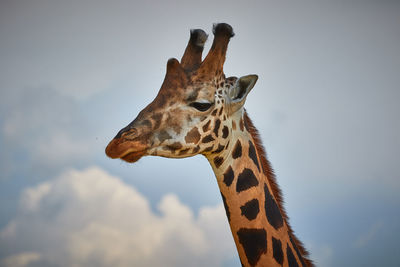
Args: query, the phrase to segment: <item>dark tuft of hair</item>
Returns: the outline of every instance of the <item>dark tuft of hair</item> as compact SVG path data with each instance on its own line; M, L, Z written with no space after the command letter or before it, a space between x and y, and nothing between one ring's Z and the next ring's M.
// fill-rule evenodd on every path
M208 35L201 29L191 29L190 32L190 42L194 45L198 47L199 47L203 48L206 41L207 41Z
M309 258L309 252L305 248L301 241L296 237L290 225L284 206L283 207L284 202L281 191L276 181L276 178L273 170L268 160L258 132L253 123L249 117L246 110L244 114L244 119L246 127L249 132L254 140L257 153L260 158L262 168L264 174L267 178L277 202L280 209L282 215L287 225L289 231L289 235L291 236L301 255L300 255L303 259L305 264L310 267L314 266L313 262Z
M233 29L229 24L225 23L220 23L216 24L213 24L213 34L216 35L227 35L229 38L234 36L235 35L233 31Z

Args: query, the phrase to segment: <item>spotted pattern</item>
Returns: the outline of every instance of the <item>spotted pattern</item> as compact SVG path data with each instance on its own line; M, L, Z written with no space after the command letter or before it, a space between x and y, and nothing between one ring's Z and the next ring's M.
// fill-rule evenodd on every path
M164 149L172 151L174 151L178 150L182 148L182 144L179 142L174 142L174 143L164 146Z
M224 176L223 182L229 187L232 183L234 178L234 172L231 166L229 166L229 168L225 171Z
M283 258L282 243L281 241L272 237L273 255L274 258L281 266L283 263L284 258Z
M195 144L199 142L200 138L200 134L197 127L194 127L193 129L189 131L185 137L186 144L187 143L193 143Z
M255 229L241 228L237 233L239 241L243 248L248 261L252 266L256 265L260 258L263 253L266 253L267 249L267 233L265 229Z
M257 157L256 150L252 142L250 140L249 143L249 156L255 164L260 172L260 169L259 162Z
M213 150L213 145L211 145L211 146L204 149L203 152L209 152Z
M207 132L209 129L210 123L211 121L210 120L205 124L204 124L202 128L203 130L203 132Z
M218 148L212 153L216 153L217 154L223 151L225 147L226 146L224 146L220 144L219 143Z
M186 148L188 149L184 149L179 151L179 155L183 155L187 154L190 149L191 148Z
M251 169L245 168L242 173L241 172L238 176L236 187L236 190L238 193L248 189L252 187L257 186L259 183L256 177Z
M276 202L270 192L266 184L264 184L265 202L265 210L268 222L276 229L278 229L283 226L283 219L279 208Z
M218 137L218 133L221 122L218 118L215 122L214 131L215 136Z
M296 244L293 239L291 234L289 234L290 240L291 243L297 254L297 255L301 262L304 267L305 265L305 263L302 257L301 256L300 252Z
M259 207L259 203L258 199L254 199L249 201L242 206L240 207L241 211L241 214L246 217L250 221L255 219L257 216L260 210Z
M299 267L299 266L293 253L289 245L287 245L286 254L287 254L288 266L291 267Z
M217 169L218 168L222 165L222 164L224 160L224 159L225 158L221 157L218 156L214 158L213 161Z
M232 155L233 159L237 159L237 158L241 157L242 153L242 148L240 140L237 140L237 141L233 150Z
M229 134L229 128L226 126L224 126L222 132L222 136L225 140L228 136Z
M221 116L223 111L223 107L222 106L218 115L219 116Z
M211 142L215 140L212 136L213 135L208 135L206 136L202 139L202 140L203 143L207 143Z

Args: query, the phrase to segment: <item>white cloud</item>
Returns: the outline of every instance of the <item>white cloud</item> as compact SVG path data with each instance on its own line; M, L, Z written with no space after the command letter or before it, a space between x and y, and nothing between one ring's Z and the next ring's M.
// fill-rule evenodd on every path
M39 207L41 199L50 192L52 186L48 183L43 183L34 188L29 188L24 191L24 193L21 198L21 202L24 208L28 211L35 212Z
M163 197L158 206L159 213L153 212L146 198L134 189L98 168L91 168L83 171L71 170L50 181L25 190L21 195L19 211L15 217L0 233L0 248L5 248L3 254L3 263L20 262L26 265L33 261L39 261L46 265L75 266L220 266L236 254L223 206L207 207L200 209L198 216L194 215L192 210L180 202L176 195L170 194Z

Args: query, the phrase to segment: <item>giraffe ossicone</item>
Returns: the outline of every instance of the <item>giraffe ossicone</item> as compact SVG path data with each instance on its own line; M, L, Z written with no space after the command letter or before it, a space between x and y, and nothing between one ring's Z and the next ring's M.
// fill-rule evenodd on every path
M140 112L134 121L118 132L106 148L106 154L112 158L119 158L128 162L135 162L143 156L151 155L173 158L181 158L202 154L208 159L216 176L232 233L243 266L312 266L312 262L308 258L308 253L292 231L283 207L281 194L259 138L258 133L243 107L247 96L257 82L258 76L253 74L240 77L225 77L223 67L230 38L234 36L233 28L225 22L213 25L214 39L211 48L204 60L202 60L202 53L208 36L202 29L190 30L190 38L180 62L174 58L168 60L165 78L155 99Z

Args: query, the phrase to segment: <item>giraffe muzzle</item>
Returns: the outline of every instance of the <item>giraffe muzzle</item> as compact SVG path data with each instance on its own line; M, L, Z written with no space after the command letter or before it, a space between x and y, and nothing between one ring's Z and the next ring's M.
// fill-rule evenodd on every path
M117 135L114 139L110 141L105 150L107 156L114 159L119 158L126 161L131 163L135 162L145 155L148 147L143 141L142 143L143 132L142 134L135 128L130 128L129 130L121 131Z

